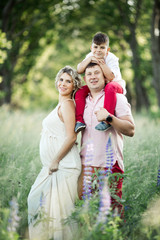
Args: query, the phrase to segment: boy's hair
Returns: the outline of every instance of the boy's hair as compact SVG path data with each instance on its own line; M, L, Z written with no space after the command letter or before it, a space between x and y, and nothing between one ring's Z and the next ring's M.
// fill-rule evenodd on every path
M98 45L105 43L107 44L107 47L109 47L109 37L105 34L101 32L99 32L95 34L92 40L92 43L94 43Z

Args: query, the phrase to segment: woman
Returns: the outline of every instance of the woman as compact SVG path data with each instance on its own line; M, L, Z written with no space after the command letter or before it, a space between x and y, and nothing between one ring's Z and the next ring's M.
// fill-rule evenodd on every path
M59 102L56 108L44 119L42 124L43 126L42 134L40 144L40 156L43 166L35 182L32 187L28 197L29 230L30 239L44 240L55 239L53 240L72 239L73 233L75 227L74 223L65 225L62 222L71 214L74 209L74 204L77 197L77 183L81 168L81 163L77 147L75 143L76 139L76 135L74 131L75 121L75 106L73 98L75 92L81 85L81 81L80 77L74 69L69 66L66 66L57 73L56 80L56 86L59 92Z

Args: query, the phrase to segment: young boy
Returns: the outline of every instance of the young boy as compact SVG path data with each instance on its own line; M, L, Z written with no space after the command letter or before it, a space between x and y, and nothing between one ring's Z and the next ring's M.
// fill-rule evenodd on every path
M91 47L91 51L82 62L78 64L77 68L77 72L80 74L84 72L86 67L90 62L94 62L98 63L101 68L106 79L105 95L104 104L104 108L106 108L110 114L110 115L114 115L115 108L116 104L116 93L121 93L125 94L126 92L125 85L125 81L122 79L120 71L118 59L113 53L109 52L110 51L109 44L109 39L107 35L103 33L99 32L98 31L93 38ZM83 118L83 114L85 106L85 99L90 91L86 85L79 89L76 93L75 97L76 107L76 121L75 132L77 133L82 130L86 128ZM95 128L100 131L104 131L108 130L111 126L108 122L100 122Z

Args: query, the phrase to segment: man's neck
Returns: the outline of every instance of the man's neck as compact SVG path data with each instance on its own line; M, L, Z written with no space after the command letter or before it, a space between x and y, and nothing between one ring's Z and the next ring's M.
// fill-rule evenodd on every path
M100 93L102 90L101 91L97 91L96 93L96 91L92 91L90 92L91 96L93 99L93 100L97 98L97 97Z

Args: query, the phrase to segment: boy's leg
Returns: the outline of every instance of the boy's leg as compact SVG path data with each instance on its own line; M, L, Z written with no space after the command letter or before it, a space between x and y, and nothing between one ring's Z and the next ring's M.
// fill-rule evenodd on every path
M77 132L77 133L83 129L85 128L85 124L83 119L83 115L85 107L85 99L87 96L89 92L89 89L87 85L86 85L82 87L76 92L75 96L76 110L76 123L75 132Z
M104 104L104 108L108 110L107 111L113 115L114 115L115 112L116 102L117 101L116 94L117 93L123 94L123 88L116 82L109 82L105 87L105 95Z
M116 98L116 93L121 93L122 95L123 91L123 88L116 82L109 82L105 87L104 92L105 90L104 107L106 110L107 108L107 111L113 115L114 115L115 111L116 103L117 99ZM100 123L95 127L97 130L104 131L108 130L111 126L108 122L108 124L106 124L103 122Z

